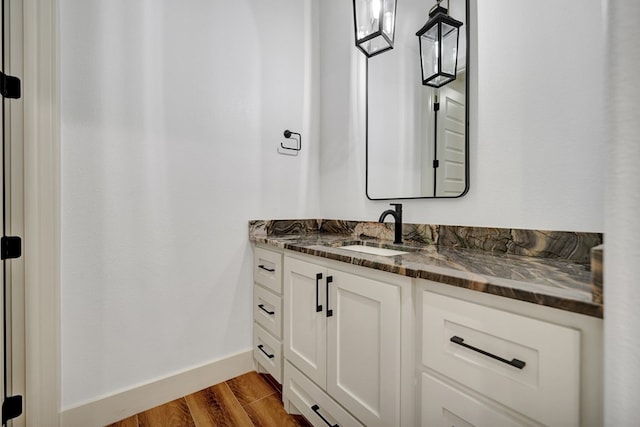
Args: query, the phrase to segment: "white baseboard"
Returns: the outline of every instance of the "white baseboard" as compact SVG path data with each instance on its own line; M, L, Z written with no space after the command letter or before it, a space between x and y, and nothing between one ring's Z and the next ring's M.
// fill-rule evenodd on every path
M227 380L255 369L253 359L253 351L249 350L226 358L155 381L141 386L62 411L60 415L60 427L102 427L146 410Z

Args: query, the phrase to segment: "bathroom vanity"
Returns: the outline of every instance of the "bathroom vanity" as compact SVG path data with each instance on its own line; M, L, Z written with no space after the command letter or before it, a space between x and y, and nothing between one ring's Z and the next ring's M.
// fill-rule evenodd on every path
M596 426L602 424L602 305L592 301L589 267L574 261L515 255L421 243L393 246L389 241L363 236L362 229L386 230L387 226L368 224L355 231L340 233L294 228L287 233L266 231L253 223L249 235L254 244L254 355L258 367L282 383L285 410L302 414L315 426L422 426L443 425L466 426Z

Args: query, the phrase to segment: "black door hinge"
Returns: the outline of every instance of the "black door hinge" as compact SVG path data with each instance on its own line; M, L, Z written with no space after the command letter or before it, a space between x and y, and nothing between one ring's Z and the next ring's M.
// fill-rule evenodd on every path
M2 424L5 425L7 421L16 418L22 414L23 410L23 398L20 394L15 396L11 396L6 398L2 405Z
M16 236L3 236L0 241L0 254L2 260L19 258L22 255L21 238Z
M8 98L17 99L21 97L21 83L19 78L13 76L7 75L0 71L0 93L3 97Z
M439 102L435 102L437 103L434 103L434 111L439 111L440 107L440 103Z
M439 167L439 160L433 160L433 167L434 169Z

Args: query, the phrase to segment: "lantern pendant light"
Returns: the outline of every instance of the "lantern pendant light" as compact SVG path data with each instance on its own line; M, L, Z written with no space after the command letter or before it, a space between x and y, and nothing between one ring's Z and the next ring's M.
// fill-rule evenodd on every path
M395 28L396 12L396 0L353 0L354 14L354 24L356 45L367 57L371 57L393 48Z
M459 30L463 23L449 16L448 10L440 5L441 0L437 0L437 4L430 12L428 21L416 34L419 39L423 85L427 85L438 88L456 79Z

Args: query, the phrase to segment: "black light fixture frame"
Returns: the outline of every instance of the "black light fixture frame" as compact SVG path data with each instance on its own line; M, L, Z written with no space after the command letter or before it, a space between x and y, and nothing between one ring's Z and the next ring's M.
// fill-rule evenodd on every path
M459 46L459 28L464 24L448 15L448 9L440 6L439 1L435 8L429 14L429 19L421 29L415 34L418 36L420 57L421 72L421 76L423 84L429 86L437 88L441 87L456 79L458 56L457 51L454 66L454 74L447 73L442 71L442 39L443 41L442 26L443 23L448 24L456 28L458 32L456 36L456 46ZM438 35L437 35L440 54L438 56L438 72L434 74L427 79L424 78L424 62L422 56L422 35L437 24ZM442 83L434 83L433 80L442 76L449 78Z
M394 40L389 38L382 29L383 27L383 7L380 8L380 14L378 18L378 30L360 39L358 37L357 15L356 10L356 0L353 0L354 33L355 45L367 58L370 58L387 51L393 49ZM367 52L361 45L366 42L380 36L382 36L387 42L389 46L372 53ZM395 39L395 23L397 12L397 0L394 2L393 20L394 18L393 33Z

